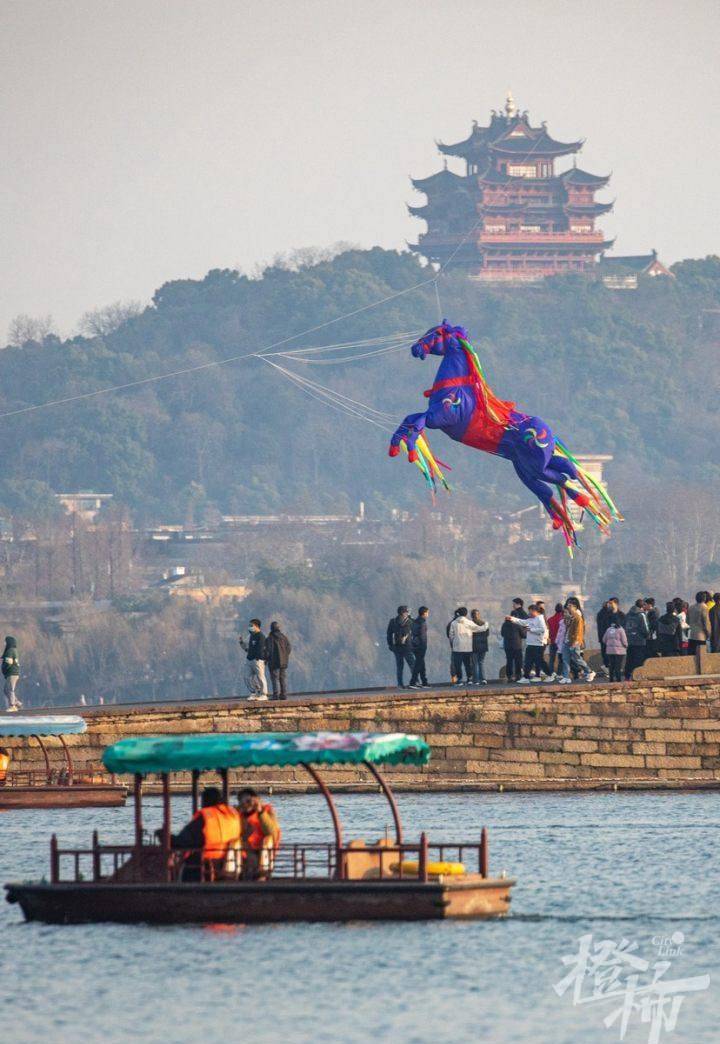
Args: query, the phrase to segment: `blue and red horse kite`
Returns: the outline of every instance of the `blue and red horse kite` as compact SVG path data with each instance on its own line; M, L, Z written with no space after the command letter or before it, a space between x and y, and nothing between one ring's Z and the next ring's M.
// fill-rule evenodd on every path
M568 497L588 514L603 532L607 533L612 520L622 520L618 510L602 485L587 473L541 418L520 412L514 403L499 399L488 386L480 362L464 328L451 325L445 320L412 345L411 355L423 360L430 354L443 357L432 388L424 393L429 402L427 412L409 414L391 437L389 456L397 456L403 447L411 463L417 463L433 491L438 481L449 490L441 465L434 457L423 434L426 428L441 429L454 440L511 461L520 480L538 497L550 516L554 528L562 531L570 553L577 542L574 523L568 510Z

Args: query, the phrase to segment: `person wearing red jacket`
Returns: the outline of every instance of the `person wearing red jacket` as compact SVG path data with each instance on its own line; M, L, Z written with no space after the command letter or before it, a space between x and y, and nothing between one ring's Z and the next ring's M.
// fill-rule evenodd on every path
M558 646L557 642L558 630L563 617L563 607L561 603L556 603L554 614L547 619L547 624L549 635L547 672L550 677L554 676L556 672L555 668L560 666L560 658L558 654Z

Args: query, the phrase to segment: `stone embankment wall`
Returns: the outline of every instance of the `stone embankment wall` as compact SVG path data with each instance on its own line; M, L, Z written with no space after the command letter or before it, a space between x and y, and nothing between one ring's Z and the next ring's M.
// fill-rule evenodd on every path
M78 770L99 769L103 747L124 736L233 731L361 730L419 732L432 746L433 758L426 768L396 766L386 773L396 784L410 788L583 788L597 786L720 786L720 676L670 681L609 685L472 690L441 690L425 693L310 697L279 703L220 701L137 707L81 709L88 721L88 734L68 738ZM308 784L303 770L264 770L245 773L242 778L276 784ZM42 768L42 757L34 741L12 740L15 769ZM367 780L364 772L349 768L326 772L329 782L353 787ZM57 741L48 740L54 759L61 763Z

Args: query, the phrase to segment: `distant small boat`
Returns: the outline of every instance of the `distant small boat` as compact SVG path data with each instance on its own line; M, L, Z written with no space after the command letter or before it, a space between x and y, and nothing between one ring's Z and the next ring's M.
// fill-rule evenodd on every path
M41 748L45 764L45 771L4 769L0 778L0 810L60 807L108 807L125 805L128 787L108 779L76 774L65 736L84 733L88 726L82 717L65 715L22 715L8 714L0 717L0 747L4 738L24 737L35 740ZM59 738L64 755L62 767L52 768L48 748L43 741L49 737Z
M513 880L488 875L488 834L484 828L478 841L430 843L424 832L416 843L405 843L399 811L392 791L378 765L427 764L431 750L421 737L404 734L316 732L309 733L219 734L124 739L106 749L102 759L109 772L134 776L135 842L122 845L100 845L96 831L90 849L62 849L52 835L50 883L7 883L7 901L20 904L26 919L56 923L113 922L130 923L254 923L306 921L411 920L500 917L507 913ZM303 768L317 784L329 807L335 839L328 844L287 842L264 853L261 879L243 879L243 853L234 861L206 861L197 853L172 848L170 772L191 772L193 813L198 809L200 773L217 772L222 782L223 800L228 802L228 769L288 766ZM317 767L350 764L366 767L388 800L396 837L367 844L362 840L344 841L338 809ZM163 791L163 826L155 842L142 829L142 780L150 773L160 774ZM183 870L192 856L198 880L183 880Z

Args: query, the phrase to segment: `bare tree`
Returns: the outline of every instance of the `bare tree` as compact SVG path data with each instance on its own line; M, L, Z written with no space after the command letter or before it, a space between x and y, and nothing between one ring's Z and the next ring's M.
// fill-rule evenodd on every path
M104 307L88 311L83 316L79 324L79 331L87 337L101 337L109 335L130 319L140 315L144 310L143 304L138 301L132 300L128 301L118 301Z
M258 263L250 267L245 274L252 279L260 279L265 271L269 268L277 268L288 271L295 272L323 263L329 262L341 254L353 250L360 249L359 244L348 241L338 241L325 247L316 246L305 247L274 255L271 261L266 263ZM238 271L244 271L239 266Z
M27 343L41 343L46 337L58 334L52 316L48 314L43 316L33 317L26 314L19 314L10 322L8 330L8 345L15 347L20 347Z

